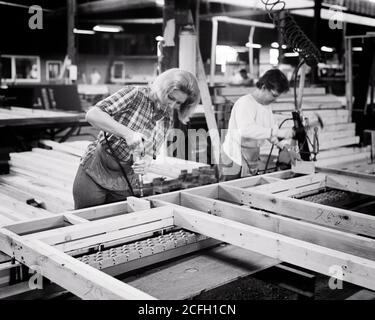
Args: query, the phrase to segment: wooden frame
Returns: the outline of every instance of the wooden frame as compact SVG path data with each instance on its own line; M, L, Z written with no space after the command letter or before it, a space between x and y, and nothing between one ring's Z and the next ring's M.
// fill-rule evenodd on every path
M317 174L296 176L289 170L260 176L252 177L139 199L130 197L128 201L60 214L27 222L16 223L0 229L0 250L31 268L39 267L45 277L82 298L97 299L152 299L153 297L119 281L88 265L84 257L75 259L71 255L88 253L86 249L124 244L130 241L149 237L156 232L174 231L179 228L205 236L200 240L206 241L208 237L330 276L332 267L341 267L344 280L375 291L375 219L371 216L352 211L291 198L300 195L307 195L317 190L327 187L373 195L375 179L342 175L337 172L322 172ZM116 268L132 264L132 269L142 266L135 259L140 256L149 257L170 249L176 250L176 245L165 242L151 249L143 247L138 249L137 257L131 257L132 252L121 256L112 256L95 264L97 269ZM193 233L177 245L182 249L195 242L194 251L200 248ZM366 181L366 188L358 187ZM187 251L182 250L171 257ZM138 246L143 242L138 240Z

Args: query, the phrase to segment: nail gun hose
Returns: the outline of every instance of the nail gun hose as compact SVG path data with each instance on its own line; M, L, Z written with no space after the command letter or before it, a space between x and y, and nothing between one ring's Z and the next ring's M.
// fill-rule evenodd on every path
M130 192L132 196L135 196L135 194L131 184L126 173L119 160L115 154L110 144L109 143L107 136L107 133L103 131L104 133L105 140L108 147L113 157L117 163L128 185Z
M312 42L302 30L297 23L290 13L285 9L285 2L281 0L261 0L264 5L267 12L270 18L273 22L276 27L280 32L285 44L289 46L292 50L298 52L307 65L311 67L317 64L321 60L321 56L320 52L313 42Z

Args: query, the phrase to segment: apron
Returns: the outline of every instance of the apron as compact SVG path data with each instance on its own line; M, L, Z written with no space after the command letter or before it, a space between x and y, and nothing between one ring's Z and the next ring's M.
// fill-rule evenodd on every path
M256 140L242 137L241 140L241 177L257 175L259 169L260 153L260 148L258 145L258 141Z
M115 159L111 154L109 148L98 143L95 150L94 154L87 161L84 167L86 173L98 184L102 187L108 190L113 191L128 191L129 189L128 185L119 167L119 165ZM133 163L133 161L119 161L124 170L134 190L138 184L138 180L131 166Z

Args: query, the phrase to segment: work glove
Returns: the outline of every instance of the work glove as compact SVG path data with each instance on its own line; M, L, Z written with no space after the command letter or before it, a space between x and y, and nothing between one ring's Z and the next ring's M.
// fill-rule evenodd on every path
M294 165L296 164L296 160L301 160L300 154L293 150L289 145L285 145L283 149L280 151L278 159L278 162L282 164L290 164Z

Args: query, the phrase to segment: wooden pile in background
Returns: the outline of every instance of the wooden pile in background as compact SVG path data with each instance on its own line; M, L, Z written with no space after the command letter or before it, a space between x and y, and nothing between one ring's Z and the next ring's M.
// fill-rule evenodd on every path
M76 121L84 118L84 114L82 113L63 111L48 110L36 109L17 107L11 107L7 108L0 108L0 126L13 125L28 125L41 122L46 123L53 123L57 121Z

